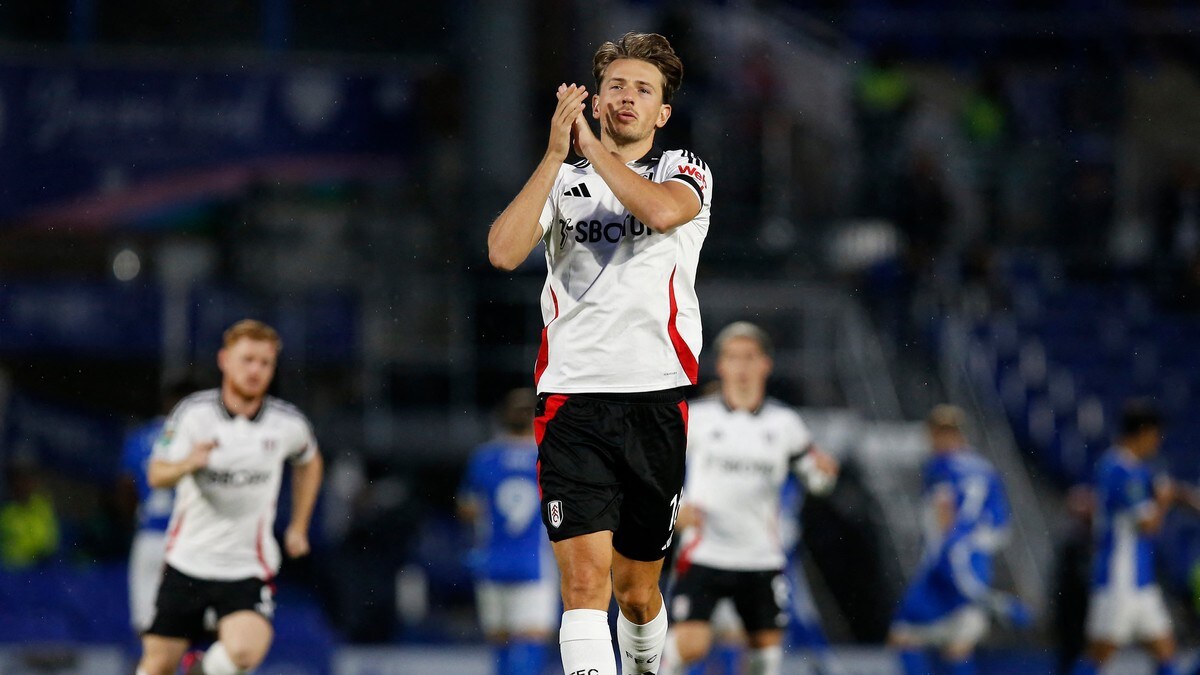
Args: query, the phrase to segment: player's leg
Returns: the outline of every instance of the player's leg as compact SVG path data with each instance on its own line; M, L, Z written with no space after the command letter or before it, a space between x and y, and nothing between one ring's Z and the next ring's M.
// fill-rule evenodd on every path
M508 636L505 630L505 611L504 585L480 579L476 584L476 610L485 639L492 647L497 674L502 675L508 672Z
M149 634L144 634L142 638L142 656L137 667L137 675L174 675L189 645L189 641L182 638L168 637Z
M1156 659L1158 675L1175 675L1178 671L1175 661L1176 645L1173 635L1173 627L1159 588L1153 585L1143 589L1136 594L1135 605L1136 622L1140 637L1148 650Z
M783 652L782 645L785 632L790 616L788 610L791 600L789 583L781 570L737 573L733 601L746 631L748 647L747 672L751 675L779 675L782 668Z
M932 666L925 651L927 645L922 633L921 627L909 624L898 620L892 624L887 637L887 645L889 649L896 653L905 675L923 675L932 672Z
M271 623L263 615L251 610L241 610L222 617L218 624L218 640L206 651L202 661L202 668L204 675L239 675L252 671L260 665L268 652L273 638L273 629Z
M213 604L218 620L217 627L218 639L205 653L201 663L203 675L239 675L256 669L266 656L273 638L272 620L275 608L272 585L264 580L252 578L243 580L227 582L212 582L214 599Z
M611 568L613 532L620 522L620 482L614 471L611 455L614 444L613 412L607 402L587 397L542 393L536 410L535 427L539 450L538 477L542 500L542 518L551 541L559 571L563 610L559 636L563 666L566 673L593 672L597 675L613 675L617 673L607 613L612 594Z
M524 675L541 673L547 659L547 644L558 614L558 588L551 577L533 582L511 584L506 599L505 625L508 631L505 675Z
M663 666L659 671L660 675L680 675L692 668L704 669L704 660L711 650L718 624L718 608L725 607L732 618L732 622L740 632L741 627L731 606L728 596L731 590L729 578L731 573L695 564L685 564L678 568L672 585L669 612L671 627L664 650ZM730 627L730 621L726 621L725 626Z
M617 671L609 629L607 609L612 596L612 532L603 531L578 536L553 543L554 553L559 566L561 591L564 609L559 638L563 665L566 673L584 672L599 675L616 675Z
M174 675L188 648L191 638L202 633L204 624L204 614L208 603L207 586L201 581L183 574L169 566L163 569L151 623L142 636L143 653L137 669L138 675Z
M160 533L142 530L135 535L131 549L128 573L130 619L134 630L140 633L148 629L153 618L155 603L164 569L163 563L165 542L165 537Z
M1085 628L1087 646L1072 670L1072 675L1095 675L1121 646L1129 642L1135 631L1135 617L1132 612L1131 597L1122 592L1105 590L1093 592L1090 597Z
M617 621L617 633L624 673L657 673L660 665L660 658L665 646L668 624L666 607L659 588L659 581L664 559L647 561L630 558L615 550L613 554L613 593L620 611Z
M1089 641L1083 655L1076 662L1070 675L1096 675L1107 661L1116 653L1118 647L1115 643L1099 640L1101 641Z
M680 390L639 394L636 402L623 406L625 439L620 454L623 499L620 511L620 526L614 535L614 593L621 611L617 621L617 635L625 673L657 673L666 641L668 625L667 610L658 586L663 561L671 544L683 486L687 437L687 405Z
M948 673L952 675L973 675L976 671L974 655L977 646L987 633L989 623L986 613L980 608L974 605L968 605L959 609L946 619L943 631L945 638L940 651L940 655Z
M660 675L678 675L685 672L694 664L702 661L708 654L712 646L713 634L710 623L702 620L690 620L674 623L671 629L663 658L664 666L658 671Z
M708 660L718 666L719 672L731 675L742 672L742 662L747 649L746 632L731 595L719 600L713 610L710 625L713 631L713 645L709 652ZM731 593L734 587L730 586L726 592Z

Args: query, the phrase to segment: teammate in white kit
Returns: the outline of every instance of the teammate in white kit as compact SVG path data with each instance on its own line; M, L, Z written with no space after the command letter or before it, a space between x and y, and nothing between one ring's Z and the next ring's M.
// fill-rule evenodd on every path
M670 544L683 481L688 409L681 388L696 382L702 328L694 281L700 250L708 229L713 180L708 166L690 151L655 149L654 133L671 118L671 99L682 79L682 63L661 35L630 33L600 46L592 62L598 90L587 106L588 91L574 84L560 86L546 153L525 186L492 225L488 240L490 262L502 269L515 269L540 242L544 244L548 273L542 296L544 331L535 371L539 402L535 424L542 512L560 570L564 611L559 638L566 673L616 675L606 611L614 595L621 611L616 624L624 673L656 673L666 634L667 616L657 582ZM583 159L575 164L563 164L572 146ZM587 112L601 123L599 139L588 124Z
M745 628L750 651L749 674L776 675L781 672L783 638L789 617L790 585L785 576L786 555L781 528L781 494L790 474L797 474L808 493L825 494L832 489L838 473L838 462L815 446L807 428L795 410L766 396L766 384L773 366L770 341L764 330L748 322L736 322L724 328L716 339L719 393L692 403L688 441L687 478L678 526L685 532L676 566L676 579L670 604L674 627L668 642L664 673L682 673L688 665L704 658L712 645L711 617L719 599L731 598Z
M265 395L273 377L281 344L276 331L259 321L243 320L227 330L217 360L223 376L220 389L199 392L182 400L170 415L150 462L148 481L155 488L176 488L176 499L169 526L164 571L152 623L143 636L143 654L138 666L138 675L167 675L175 672L190 643L216 632L217 639L191 671L212 675L234 675L255 669L265 657L273 636L273 580L282 559L273 534L275 508L285 463L293 465L293 504L284 544L292 558L309 553L308 529L322 476L322 460L306 416L290 404Z

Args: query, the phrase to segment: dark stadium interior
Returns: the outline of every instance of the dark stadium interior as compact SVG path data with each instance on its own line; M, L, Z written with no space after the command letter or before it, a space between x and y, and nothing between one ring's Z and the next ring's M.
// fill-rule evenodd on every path
M1112 441L1123 404L1148 398L1167 420L1160 468L1200 491L1200 54L1200 4L1187 0L967 0L655 0L386 3L373 0L21 0L0 3L0 467L27 475L54 506L56 545L17 561L0 555L0 667L50 658L52 672L122 672L139 647L128 625L125 569L132 527L115 494L122 434L157 412L161 386L185 375L213 385L222 330L247 315L278 327L284 346L272 393L307 410L327 459L311 557L283 565L277 642L262 673L368 673L353 647L384 644L428 660L427 647L476 658L483 643L464 555L472 535L454 516L454 498L470 449L494 432L493 407L508 389L530 385L543 320L537 299L546 271L540 252L511 274L487 264L487 228L538 161L559 82L590 83L594 45L630 29L662 32L688 66L662 146L691 148L713 166L717 193L697 281L708 342L725 323L744 318L764 326L779 345L770 393L796 406L847 467L837 491L804 510L805 564L831 643L882 650L889 620L916 557L917 525L898 527L921 488L909 438L932 404L949 400L968 410L975 439L1014 482L1019 544L1003 564L1003 583L1028 598L1040 615L1032 632L995 631L985 644L980 672L1048 672L1070 642L1071 582L1079 526L1067 499ZM1156 542L1178 639L1190 665L1200 642L1200 516L1176 508ZM701 356L701 386L715 376L708 352ZM20 491L0 480L0 510Z

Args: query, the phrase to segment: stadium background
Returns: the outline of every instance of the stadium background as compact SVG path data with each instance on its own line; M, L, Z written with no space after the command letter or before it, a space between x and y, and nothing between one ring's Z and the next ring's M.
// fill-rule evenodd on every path
M1063 639L1055 618L1074 605L1083 531L1067 497L1111 436L1113 415L1128 395L1149 396L1168 416L1163 467L1196 484L1200 396L1200 102L1200 5L1182 0L945 2L938 0L449 2L34 0L0 4L0 454L7 476L32 475L54 504L61 540L49 558L0 571L0 671L118 673L137 646L126 627L124 564L131 529L113 497L122 433L155 412L160 384L187 373L213 383L220 330L239 317L257 316L279 327L286 346L273 392L310 413L329 462L312 558L284 567L277 642L263 673L479 672L485 658L462 554L470 537L452 517L453 495L469 449L490 434L490 407L506 389L527 384L541 322L535 299L544 273L537 255L511 276L488 268L485 230L540 156L554 87L562 80L588 82L594 45L630 29L661 31L673 41L688 70L662 145L689 147L715 168L717 198L699 275L707 337L733 318L762 322L780 343L772 393L803 407L820 440L844 460L847 474L834 496L805 510L806 569L845 672L889 672L879 645L905 577L916 560L921 417L932 403L949 399L969 410L973 437L1005 473L1017 512L1015 538L1004 559L1004 580L1041 612L1031 634L994 633L984 653L982 672L1050 672ZM1200 552L1197 517L1178 512L1161 538L1163 573L1184 647L1197 644L1193 574Z

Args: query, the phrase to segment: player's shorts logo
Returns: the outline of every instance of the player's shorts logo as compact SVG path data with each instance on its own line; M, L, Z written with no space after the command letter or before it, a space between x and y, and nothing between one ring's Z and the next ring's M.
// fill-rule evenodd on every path
M563 510L561 500L552 500L547 506L548 519L551 526L555 528L559 528L563 521Z

